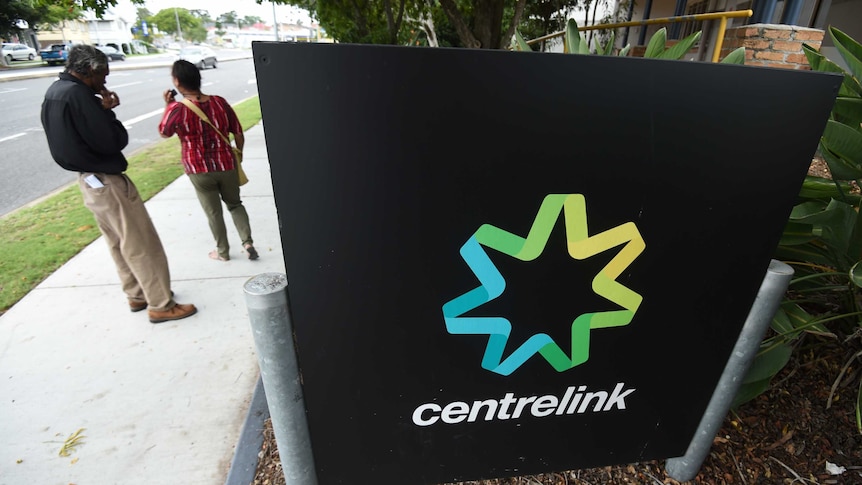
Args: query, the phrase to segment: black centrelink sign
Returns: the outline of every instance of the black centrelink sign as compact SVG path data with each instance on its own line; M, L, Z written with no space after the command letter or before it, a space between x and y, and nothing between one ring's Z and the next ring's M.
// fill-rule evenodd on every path
M253 49L288 278L288 291L319 483L427 484L563 470L680 456L687 448L760 285L828 115L841 77L818 74L700 63L536 53L372 46L255 43Z

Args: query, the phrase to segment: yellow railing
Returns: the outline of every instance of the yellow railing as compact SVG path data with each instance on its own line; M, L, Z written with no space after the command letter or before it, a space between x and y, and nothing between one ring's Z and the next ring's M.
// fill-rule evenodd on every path
M736 11L707 13L681 16L660 18L609 24L603 24L581 27L579 27L579 31L601 30L606 29L613 29L625 27L676 23L709 20L719 20L719 26L717 36L717 41L712 58L712 62L718 62L727 25L727 18L746 18L754 15L751 9ZM547 40L565 35L565 31L560 31L527 41L528 44L538 43Z

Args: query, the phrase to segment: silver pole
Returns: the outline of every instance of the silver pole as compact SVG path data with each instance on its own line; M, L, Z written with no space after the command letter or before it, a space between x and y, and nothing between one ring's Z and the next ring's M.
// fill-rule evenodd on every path
M712 445L714 438L730 408L744 377L756 355L764 335L777 310L794 272L790 266L776 260L772 260L744 325L697 430L684 456L668 459L666 463L666 470L669 476L678 481L685 482L695 478Z
M248 280L244 286L245 297L258 358L262 381L270 411L273 428L285 478L287 485L317 485L317 481L306 417L305 408L287 300L287 277L281 273L263 273Z

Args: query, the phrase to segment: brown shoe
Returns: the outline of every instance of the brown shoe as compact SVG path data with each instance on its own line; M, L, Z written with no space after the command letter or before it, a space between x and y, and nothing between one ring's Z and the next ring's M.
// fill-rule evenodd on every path
M143 310L147 308L148 305L146 301L141 302L130 300L128 300L129 305L131 313L132 312L138 312Z
M143 310L148 307L148 303L145 301L141 302L128 299L129 306L131 312L138 312ZM171 289L171 297L174 297L174 293Z
M197 311L196 307L192 304L176 304L175 306L166 311L160 311L148 310L149 319L151 323L159 323L167 321L177 320L185 318L195 314Z

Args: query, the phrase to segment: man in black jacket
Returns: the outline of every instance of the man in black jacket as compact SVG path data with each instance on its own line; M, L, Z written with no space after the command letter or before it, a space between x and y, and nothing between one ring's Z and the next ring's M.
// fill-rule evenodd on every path
M63 169L78 172L79 185L86 207L91 210L110 249L131 311L136 312L147 308L150 321L154 323L181 319L195 314L197 310L193 304L178 304L173 300L167 259L159 237L134 184L124 173L128 164L122 152L128 142L127 131L111 109L121 104L117 94L107 89L105 83L109 70L107 56L91 45L76 45L70 50L66 69L48 89L42 107L41 118L52 156Z

